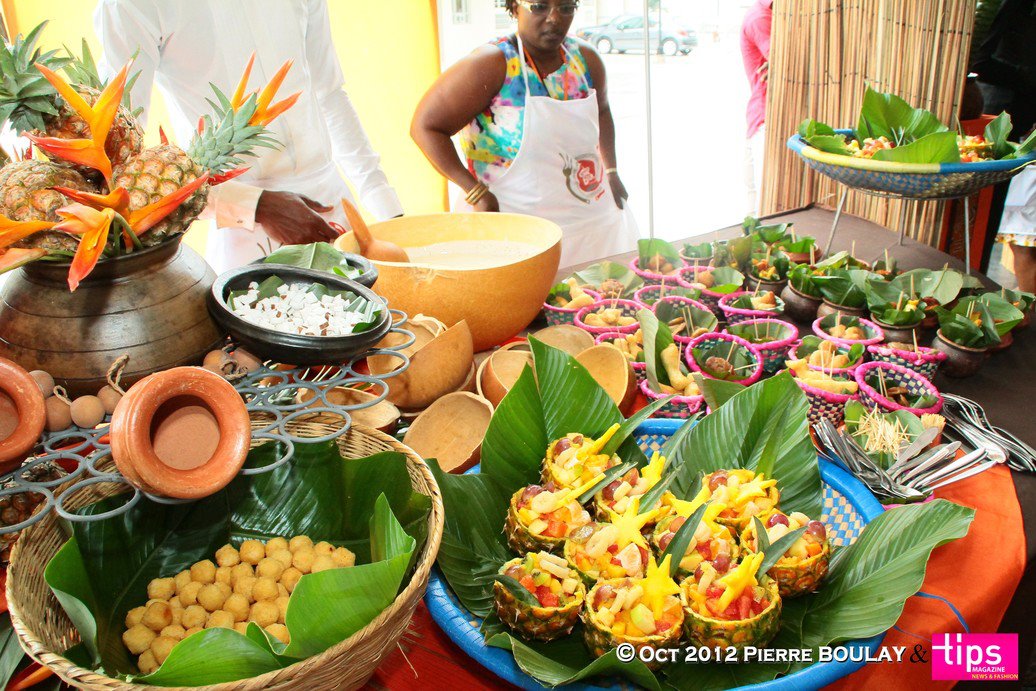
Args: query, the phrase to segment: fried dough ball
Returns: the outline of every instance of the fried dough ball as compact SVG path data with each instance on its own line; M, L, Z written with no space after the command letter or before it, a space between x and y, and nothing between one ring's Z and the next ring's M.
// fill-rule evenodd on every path
M285 625L278 623L274 623L265 627L266 632L283 643L288 644L290 640L289 632Z
M254 576L246 576L238 579L238 580L233 587L233 592L243 595L247 599L252 600L254 587L257 580Z
M191 577L193 581L203 584L212 584L215 580L215 574L216 568L214 563L210 560L203 560L192 565L190 569Z
M147 607L141 619L141 623L156 632L160 631L167 626L173 623L172 607L166 602L154 602Z
M143 652L138 659L138 666L143 674L151 674L159 668L159 664L150 649Z
M256 581L252 590L252 599L256 602L275 599L278 595L277 583L273 579L267 578L259 578Z
M166 637L174 639L178 641L183 639L185 636L185 629L181 625L173 624L163 629L160 633L160 637Z
M157 636L156 632L142 624L138 624L131 627L124 632L122 636L123 643L130 652L135 655L139 655L150 648L151 643Z
M239 579L246 577L254 577L254 572L252 566L248 564L242 563L231 568L231 586L235 585Z
M338 568L338 566L330 555L326 554L318 555L312 564L312 573L316 573L327 570Z
M352 567L355 563L355 554L343 546L336 548L331 556L336 565L343 567Z
M168 600L176 594L176 587L174 578L157 578L150 582L147 590L149 598L154 599Z
M185 610L181 607L171 607L172 615L172 621L171 625L180 625L182 622L182 615Z
M215 582L230 585L232 584L232 567L226 566L221 566L216 569L215 576Z
M224 610L232 614L237 622L245 621L248 617L250 606L249 600L242 594L234 593L227 598L223 605Z
M279 616L278 621L282 623L286 622L286 617L289 601L289 596L281 596L274 601L279 610Z
M183 609L183 605L179 597L180 596L174 596L168 600L171 607L174 611L176 610Z
M286 588L284 585L278 582L277 585L278 597L285 597L290 596L290 592Z
M321 541L314 546L314 551L317 556L324 555L330 556L334 550L334 546L329 543L325 541Z
M232 567L240 563L241 559L237 550L232 545L228 544L222 547L215 552L216 563L221 567Z
M177 594L179 594L192 580L190 570L185 570L178 573L174 578Z
M225 583L221 583L217 582L215 584L225 598L232 594L233 590L231 586Z
M265 548L263 544L256 540L246 540L241 544L240 551L240 560L245 563L256 565L265 557Z
M142 606L136 607L128 611L125 620L125 625L127 629L141 623L141 620L146 609L145 607Z
M294 567L285 569L280 578L280 583L289 593L293 592L297 584L303 575L301 571Z
M247 635L248 624L249 622L246 621L242 622L238 622L234 624L234 630L243 635Z
M181 625L186 629L199 628L204 626L208 618L208 614L202 606L198 605L191 605L185 609L181 619Z
M288 540L282 537L273 537L265 544L265 552L267 557L272 557L274 553L280 550L287 549L289 548Z
M292 566L297 569L303 574L311 573L313 564L317 556L314 549L304 548L293 553Z
M272 553L269 558L279 561L286 569L292 565L293 555L291 551L287 549L280 549Z
M234 616L225 610L216 610L209 615L205 625L205 629L218 628L224 628L233 629L235 623Z
M185 630L185 634L184 638L187 638L194 634L199 632L203 630L203 628L198 626L194 626Z
M198 595L198 604L205 608L209 612L214 612L222 608L227 596L221 591L217 584L210 584L202 587Z
M277 581L285 569L285 565L279 560L267 557L260 561L256 567L256 575L260 578L267 578Z
M150 647L150 651L160 666L166 660L173 648L179 641L171 637L160 636L153 640Z
M197 604L198 595L203 585L203 584L196 581L193 581L184 587L178 596L181 603L184 607Z
M279 610L276 604L271 601L261 601L252 605L249 618L250 620L256 622L260 627L265 627L271 624L277 623L279 616Z
M291 538L289 542L289 548L292 554L304 549L309 550L313 548L313 542L308 536L300 535Z

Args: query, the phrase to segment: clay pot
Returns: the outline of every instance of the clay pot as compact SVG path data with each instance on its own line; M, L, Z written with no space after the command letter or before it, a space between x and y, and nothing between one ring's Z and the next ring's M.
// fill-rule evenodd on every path
M789 282L784 288L780 296L785 304L785 315L798 322L812 322L818 317L817 313L822 301L821 298L816 298L799 292Z
M809 252L802 252L792 253L782 250L788 258L790 262L798 264L814 264L819 261L820 261L823 256L823 251L818 248L814 247L812 258Z
M129 389L117 405L110 426L111 452L118 469L129 482L149 493L181 499L198 499L215 493L231 482L243 466L249 450L251 439L249 415L240 394L221 376L199 367L180 367L150 375Z
M818 309L816 316L820 318L839 312L846 316L850 316L862 318L867 318L869 313L867 307L853 308L837 305L824 299Z
M47 370L73 396L96 393L106 382L105 375L112 362L125 353L130 360L123 374L123 384L130 384L151 373L183 365L200 363L205 354L220 344L221 334L209 316L205 299L216 276L206 261L177 238L148 249L102 261L72 294L67 285L68 263L35 262L14 271L0 290L0 356L15 360L28 370Z
M748 273L745 280L747 292L753 292L772 291L775 295L780 296L785 286L789 284L787 279L779 281L767 281L759 279Z
M46 419L44 398L40 387L24 368L9 360L0 357L0 473L6 474L18 467L39 439L43 431Z
M939 370L947 376L957 378L962 378L974 375L980 368L983 362L988 356L988 349L969 348L953 342L945 338L940 329L937 333L933 343L934 349L945 354L947 358Z
M1003 352L1013 344L1013 332L1009 332L1002 337L999 343L989 348L990 354Z
M921 322L911 326L896 326L887 324L872 314L870 319L880 326L884 334L884 343L890 343L894 342L903 343L914 343L914 335L921 329Z

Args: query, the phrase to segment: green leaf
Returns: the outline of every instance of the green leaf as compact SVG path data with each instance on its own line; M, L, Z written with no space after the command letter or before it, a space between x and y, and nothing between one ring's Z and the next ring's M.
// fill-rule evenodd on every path
M1004 157L1008 159L1020 158L1029 154L1036 148L1036 130L1033 130L1014 150L1012 153Z
M590 500L596 494L609 484L623 475L636 467L636 463L628 463L615 466L602 473L597 482L586 491L579 496L579 504L584 504Z
M686 303L674 302L660 302L655 305L654 312L658 320L667 324L676 319L682 319L686 325L683 335L687 336L698 328L703 328L709 331L714 331L718 325L718 319L711 311L700 309Z
M998 293L987 293L976 298L964 298L961 302L976 300L986 305L993 320L998 334L1003 337L1018 325L1024 317L1023 312L1013 305Z
M278 288L286 284L279 276L271 275L258 284L258 300L266 299L278 295Z
M600 454L609 455L616 453L621 445L633 434L637 427L665 405L672 400L673 396L666 397L650 402L635 414L622 422L616 432L602 448Z
M652 389L657 392L661 392L661 385L671 385L670 379L662 362L661 355L664 350L675 343L671 332L667 324L659 320L650 310L643 309L638 312L637 317L641 327L643 344L644 360L646 364L647 379Z
M504 488L510 489L512 493L520 487L535 482L539 475L546 448L553 439L548 438L544 416L534 373L530 366L526 368L496 409L483 442L481 454L481 469L483 474L493 478Z
M231 629L214 628L198 632L177 644L159 669L152 674L139 677L139 681L158 686L201 686L234 681L254 677L281 668L282 664L270 649Z
M762 549L765 555L758 573L767 573L796 541L805 533L807 528L803 526L783 536L775 542ZM765 528L762 533L756 533L761 536L765 533Z
M804 394L786 372L746 388L699 422L675 455L680 464L681 478L673 488L674 493L684 498L695 492L694 477L698 472L707 473L721 469L746 468L755 470L765 455L773 455L772 477L777 479L781 495L781 508L787 511L800 511L809 515L819 515L822 507L822 486L816 454L809 436L807 419L808 405Z
M885 631L895 623L902 611L906 599L918 591L924 579L925 567L933 548L960 538L967 533L974 514L972 509L938 499L929 503L903 506L882 513L871 522L853 544L837 552L831 559L829 574L818 594L801 600L805 610L802 626L802 644L808 647L827 645L833 642L871 637Z
M664 240L656 238L650 239L642 239L638 240L638 253L639 259L638 264L641 269L647 269L648 261L655 256L661 256L675 268L679 268L683 265L678 252L672 244Z
M873 279L881 280L880 276L869 271L861 269L850 269L836 268L828 271L827 275L814 276L813 281L818 287L824 298L835 305L853 308L863 307L867 302L866 285L868 280Z
M770 547L769 537L764 525L758 516L753 516L753 522L755 533L757 537L757 551L766 553ZM766 573L767 570L760 569L760 573Z
M359 275L360 271L349 264L347 255L325 241L299 245L289 245L283 246L266 257L263 263L272 264L278 264L342 275L351 278Z
M992 143L992 154L994 159L1000 159L1008 156L1014 152L1015 148L1008 142L1008 138L1013 127L1010 116L1006 111L1003 112L987 124L984 131L984 136L987 142Z
M24 657L24 653L19 643L18 637L11 624L9 614L3 613L0 617L0 688L6 688L9 681Z
M957 136L955 132L937 132L926 135L906 144L889 149L878 150L873 156L873 160L903 163L960 163L960 153L957 143Z
M716 379L707 379L699 373L695 372L693 376L698 386L705 398L706 403L711 410L715 411L732 398L746 388L743 384Z
M680 564L701 521L705 514L710 502L706 502L697 508L694 512L675 534L667 547L658 558L659 564L668 556L673 556L670 565L670 576L675 578L680 568Z
M714 293L729 294L741 290L744 284L745 277L742 272L728 266L724 266L713 269L711 272L714 280L714 286L708 289ZM750 248L744 263L748 263L751 256Z
M915 269L902 273L890 282L894 288L915 293L922 297L935 299L940 305L946 305L957 298L963 286L963 275L958 271L947 269L936 271L925 269Z
M924 109L914 108L901 98L893 94L878 92L868 87L865 93L855 134L858 140L862 142L866 137L877 138L883 135L898 146L910 143L927 135L949 130L934 114Z
M512 577L502 574L498 574L492 579L498 582L518 601L526 605L533 607L541 607L540 602L535 596L518 581Z
M583 284L597 288L606 280L611 279L619 281L625 288L622 297L629 297L637 290L643 286L643 280L630 270L626 264L609 261L604 261L591 265L572 274Z

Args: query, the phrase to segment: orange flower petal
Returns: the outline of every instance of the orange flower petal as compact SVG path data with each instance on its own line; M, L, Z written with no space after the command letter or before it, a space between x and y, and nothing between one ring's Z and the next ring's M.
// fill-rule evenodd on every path
M139 236L159 223L164 219L208 181L209 175L206 173L178 190L140 209L130 211L126 218L133 231Z
M121 103L130 65L128 62L105 87L91 109L91 116L87 121L90 126L91 139L101 146L102 150Z
M295 105L302 92L297 93L273 105L262 115L261 119L257 122L257 116L253 116L249 124L266 126L283 113Z
M46 249L36 248L27 249L21 248L10 248L0 252L0 273L3 273L37 260L45 256L50 253Z
M231 99L231 107L235 112L244 103L247 97L245 91L255 59L255 52L253 51Z
M103 142L99 147L93 140L83 139L64 139L38 136L25 132L25 136L35 143L42 150L49 154L65 161L94 168L100 172L110 184L112 169L111 163L104 150Z
M247 167L242 167L221 173L212 175L209 180L210 185L214 186L235 178L247 172L251 168Z
M74 90L62 77L42 64L36 62L35 66L66 101L70 107L88 122L92 115L92 108L79 93Z
M85 192L60 186L56 186L52 188L72 200L98 210L109 208L121 215L126 216L128 212L129 202L129 192L121 187L116 188L106 195Z
M54 228L82 236L69 270L68 283L71 291L75 291L82 279L89 275L99 260L104 251L109 233L115 214L113 209L96 210L81 204L73 204L59 209L55 212L65 220Z
M55 223L44 221L33 221L21 222L12 220L0 214L0 249L6 248L22 239L42 230L47 230L54 227Z
M257 99L256 108L256 114L264 113L272 101L286 76L293 64L293 60L289 60L284 63L266 86L261 91Z

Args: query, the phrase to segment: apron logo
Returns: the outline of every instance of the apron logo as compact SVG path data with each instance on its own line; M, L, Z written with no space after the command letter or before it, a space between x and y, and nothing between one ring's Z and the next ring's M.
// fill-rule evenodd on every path
M575 198L584 203L589 204L600 199L604 194L605 190L602 184L604 179L603 170L600 160L596 154L586 154L574 158L561 153L563 161L563 172L565 176L568 190Z

